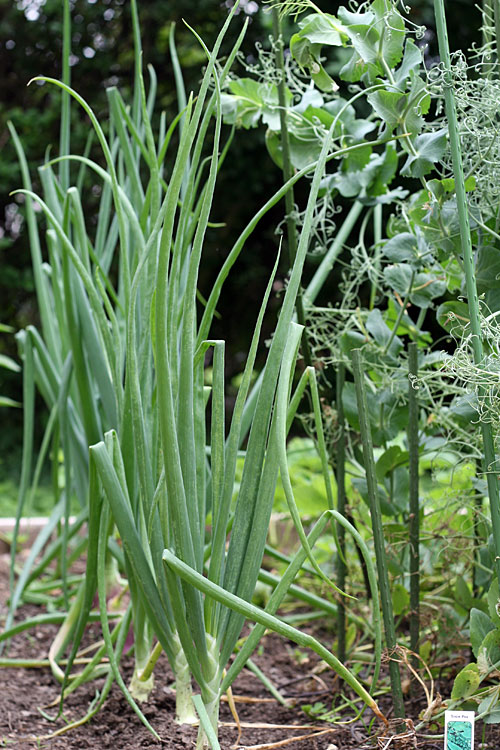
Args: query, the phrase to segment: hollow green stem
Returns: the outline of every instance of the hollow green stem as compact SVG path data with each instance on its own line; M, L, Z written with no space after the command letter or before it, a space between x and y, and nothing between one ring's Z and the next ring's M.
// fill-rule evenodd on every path
M168 549L163 552L163 560L165 565L173 569L181 578L221 603L240 613L249 619L271 629L302 646L310 648L322 658L356 693L376 715L381 721L386 722L384 717L375 701L349 670L327 649L314 638L308 634L299 631L266 612L223 589L205 578L176 557Z

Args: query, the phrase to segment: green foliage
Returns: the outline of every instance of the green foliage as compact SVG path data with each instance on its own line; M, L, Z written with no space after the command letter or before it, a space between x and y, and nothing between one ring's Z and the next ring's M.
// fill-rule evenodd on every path
M365 584L373 600L371 619L360 602L336 600L337 613L352 621L341 637L348 652L366 637L374 640L372 692L378 677L381 650L377 587L371 557L377 551L389 650L395 647L420 605L427 608L420 652L425 661L446 647L443 623L470 639L476 661L457 674L451 701L475 701L490 722L498 719L497 701L487 685L500 663L498 588L491 584L496 534L482 505L486 482L476 472L485 448L477 425L492 424L498 439L498 311L500 307L498 205L486 198L490 160L480 133L465 180L452 163L447 121L441 116L442 72L428 73L411 19L394 0L374 0L330 14L302 4L282 69L265 48L240 78L229 73L241 36L226 61L220 62L219 41L191 52L181 37L177 51L183 65L207 63L196 98L185 99L181 69L173 62L181 110L170 118L153 116L155 100L168 98L152 73L148 86L142 79L135 17L136 91L130 105L114 85L107 88L109 119L104 125L82 97L54 79L38 79L46 92L49 83L77 101L91 122L102 156L91 143L85 155L68 158L69 120L63 116L61 160L46 161L33 185L15 129L10 130L20 159L40 322L18 336L24 366L26 446L19 513L49 451L54 458L55 507L50 528L67 519L75 496L89 525L86 579L69 609L50 662L66 696L73 689L67 678L97 591L106 650L106 691L114 678L140 715L134 696L146 694L159 642L188 693L191 671L201 691L200 713L209 736L217 726L218 702L268 627L317 652L379 717L378 708L357 675L359 664L350 669L309 636L290 627L276 612L302 566L323 585L344 564L349 590L357 594ZM255 385L256 356L276 266L258 308L244 371L231 392L232 411L225 383L226 351L212 320L227 276L258 223L286 195L291 264L280 303L280 315ZM213 221L216 187L230 160L226 156L236 128L247 137L262 124L268 155L285 172L284 186L255 213L218 268L206 301L199 292L211 232L223 247L228 232ZM259 578L271 510L288 513L301 542L262 609L250 603ZM118 565L130 588L131 609L112 632L105 602L111 573ZM33 472L31 457L35 387L51 412L40 459ZM129 689L124 685L118 665L130 619L134 630L136 673ZM286 441L306 388L310 386L311 414L300 414L308 436ZM11 615L39 572L33 555L14 590ZM474 311L462 300L478 293L485 358L471 357L477 338ZM57 550L66 600L71 603L64 561L76 528L64 530ZM410 604L412 546L420 553L421 595ZM257 623L224 677L246 617ZM73 645L65 677L57 663L71 631ZM91 212L82 198L86 184L99 184ZM307 205L290 190L308 174ZM472 268L464 268L464 234L474 249ZM470 232L463 232L464 194L470 202ZM464 133L471 125L465 104L458 121ZM296 361L301 338L305 364L300 380ZM176 48L164 25L159 32L161 44ZM308 711L332 719L331 711L319 703ZM408 345L416 352L415 369L408 374ZM409 528L416 516L421 525L420 543ZM490 484L497 461L493 453L486 467ZM333 281L315 306L335 262ZM308 260L317 264L311 280L304 270ZM335 535L324 531L328 517L335 521ZM358 361L356 394L350 361ZM308 535L304 524L322 514ZM447 352L443 352L438 325L445 332ZM101 674L96 661L84 676ZM397 686L397 664L391 661L391 677ZM335 382L346 369L347 381L342 388ZM394 633L394 615L405 627Z

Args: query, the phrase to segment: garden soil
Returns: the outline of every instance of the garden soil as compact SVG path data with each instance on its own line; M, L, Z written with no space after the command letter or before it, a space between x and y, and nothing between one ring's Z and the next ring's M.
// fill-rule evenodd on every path
M48 668L0 669L0 747L25 749L42 748L53 750L105 750L152 750L160 747L169 750L191 750L195 745L197 729L174 723L175 692L172 688L173 678L166 659L160 658L155 671L155 688L148 703L143 705L143 712L162 739L161 746L144 727L126 702L119 688L115 684L105 705L90 722L50 739L46 737L83 716L102 685L99 681L84 685L65 701L63 717L53 722L44 717L42 712L55 717L54 703L59 695L58 686ZM363 719L342 727L311 719L300 706L321 703L329 707L339 694L338 680L330 671L323 671L315 655L297 650L295 644L267 634L254 658L255 662L289 702L289 707L284 707L273 699L254 675L245 670L234 683L233 690L241 731L238 747L248 750L354 750L382 749L393 750L444 750L439 727L431 725L421 734L415 735L410 719L406 731L398 737L390 732L381 737L366 710ZM12 641L7 656L26 659L46 659L49 647L57 631L57 626L45 625L16 636ZM220 743L222 750L233 748L238 739L238 730L228 705L225 701L221 708ZM487 726L484 736L479 726L475 749L499 750L500 734L496 726ZM0 558L0 615L4 616L8 597L8 557L3 554ZM407 716L417 722L419 714L426 706L419 693L406 704ZM24 605L15 620L21 620L40 612L34 605ZM391 714L391 696L387 694L378 700L387 717ZM97 623L85 634L88 643L99 639L99 627ZM130 678L132 659L126 656L123 665L126 679ZM437 686L445 696L449 694L449 679ZM332 633L322 633L326 643L332 639ZM352 719L352 712L345 711L344 719Z

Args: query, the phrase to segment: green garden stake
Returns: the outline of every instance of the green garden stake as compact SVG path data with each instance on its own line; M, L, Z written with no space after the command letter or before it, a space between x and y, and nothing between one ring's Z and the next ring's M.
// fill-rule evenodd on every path
M370 507L370 514L371 518L382 609L386 644L389 657L389 670L395 718L404 718L405 713L399 666L392 656L397 647L392 601L389 581L381 510L377 495L377 484L371 430L368 415L363 369L360 348L352 351L352 364L355 384L364 462Z
M410 650L415 653L412 662L414 667L418 667L419 615L420 575L419 539L420 535L419 480L419 464L418 401L416 380L418 373L418 348L416 342L411 342L408 348L408 362L409 384L408 398L409 414L407 434L409 455L409 503L410 507L409 528L410 586Z

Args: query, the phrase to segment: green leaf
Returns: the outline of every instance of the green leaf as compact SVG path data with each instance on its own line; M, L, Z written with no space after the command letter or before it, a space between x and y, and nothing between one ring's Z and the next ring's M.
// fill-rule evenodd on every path
M416 260L417 255L417 240L416 236L408 232L397 235L390 239L383 247L383 251L390 262L397 263Z
M383 273L386 283L401 296L405 296L408 292L412 281L412 275L413 275L411 267L406 264L398 263L386 267Z
M496 724L500 723L500 707L498 706L481 719L486 724ZM478 714L480 709L480 705L478 708Z
M345 28L335 16L326 13L324 14L312 14L298 21L298 26L301 28L300 35L306 38L313 44L325 44L331 46L342 46L346 40L347 36Z
M338 9L338 17L343 23L345 27L349 27L362 25L369 26L375 21L376 17L374 13L370 10L367 10L363 12L354 12L347 9L347 8L343 6ZM349 28L349 33L352 33Z
M360 80L368 67L362 58L355 52L348 61L341 69L339 73L341 80L348 82L356 82Z
M397 397L388 389L382 389L375 394L369 390L366 394L368 413L374 443L378 445L395 437L401 429L405 429L407 423L408 411L406 406L399 406ZM354 383L346 382L343 389L343 402L346 419L354 429L359 431L359 418Z
M376 493L377 491L377 498L382 514L389 517L398 515L399 511L392 503L384 486L380 484L377 484ZM356 477L351 480L352 487L358 492L365 503L370 507L367 482L364 477Z
M404 116L401 125L402 129L415 137L421 132L424 125L424 120L423 115L427 114L430 107L430 97L425 82L417 75L411 72L410 77L411 82L410 89L406 97Z
M393 10L387 14L387 8L385 0L375 0L372 7L377 10L377 15L384 24L382 48L379 53L383 58L388 67L392 69L400 62L403 56L403 47L405 40L405 22L399 12Z
M347 37L343 31L343 27L335 17L328 14L311 14L298 24L302 29L291 37L290 44L290 53L302 69L308 69L310 74L316 85L321 91L328 92L336 91L338 86L326 71L321 63L321 46L325 44L332 46L341 46Z
M376 471L377 477L381 482L387 474L391 473L394 469L407 463L409 455L407 451L403 451L399 446L395 445L390 447L381 455L376 464Z
M467 584L462 576L458 576L455 586L455 599L464 609L468 611L471 609L473 600L472 594Z
M367 99L375 112L385 124L387 132L391 132L396 126L402 122L402 115L407 99L407 95L396 91L380 90L368 94Z
M472 649L474 654L477 658L480 647L484 639L489 632L495 629L495 626L487 614L476 608L472 608L470 615L470 637Z
M397 616L405 613L409 609L410 603L410 596L405 587L401 584L394 584L392 587L391 592L393 608L393 613Z
M490 617L495 626L498 627L500 626L500 611L499 590L498 581L494 579L488 591L488 609Z
M10 357L2 354L0 354L0 366L11 371L16 372L20 372L21 368L19 364L14 360Z
M371 154L371 147L367 145L366 149L361 149L346 157L343 162L341 171L325 179L325 183L329 189L335 188L345 197L355 197L367 204L375 203L374 197L382 195L387 192L387 186L392 180L397 170L398 159L395 151L390 145L383 154Z
M466 425L479 422L480 416L478 405L477 395L471 393L456 397L452 402L449 408L450 413L457 419L459 423Z
M374 309L368 314L365 325L368 331L373 337L376 342L384 351L392 336L392 331L384 320L379 309ZM396 357L403 347L403 342L396 336L394 336L390 345L387 353Z
M451 695L451 700L458 700L466 698L474 694L479 686L480 682L480 676L478 666L475 664L469 664L459 672L455 679Z
M498 668L500 665L500 629L496 628L492 628L485 636L479 648L478 655L478 664L480 671L482 671L486 674L494 668Z
M414 148L417 153L409 155L401 171L401 175L415 177L419 178L425 176L432 168L435 163L439 161L445 152L447 141L447 132L444 128L440 130L432 133L423 133L417 136L413 142Z
M388 144L383 154L377 169L375 170L374 179L368 193L374 196L380 196L386 192L388 186L392 181L397 172L398 166L398 158L396 150L391 144Z
M476 281L478 294L482 294L488 290L493 289L498 289L500 286L500 249L490 246L486 246L478 248L476 267Z
M412 72L416 73L418 68L423 64L422 50L415 44L414 40L410 38L406 40L404 54L402 62L398 69L395 71L394 78L399 88L404 88L403 84L406 84Z
M299 170L304 168L314 163L318 158L321 147L321 142L316 138L307 137L303 138L301 133L298 137L293 130L289 130L289 142L290 158L294 167ZM282 168L282 149L280 133L272 130L268 129L265 136L266 147L271 158L276 165Z
M340 345L341 351L345 354L350 355L352 349L360 348L366 344L369 340L366 336L356 331L346 331L340 338Z
M314 109L313 114L319 118L326 127L330 127L335 119L337 122L334 132L335 137L342 135L351 135L355 142L362 141L368 133L372 132L376 127L374 123L366 119L358 118L355 108L344 99L340 97L336 97L330 101L325 103L322 109Z
M311 77L318 88L325 93L333 92L337 91L339 87L326 71L321 63L315 63L310 69Z
M229 83L230 94L224 93L220 96L223 116L226 123L249 129L257 126L260 120L274 130L279 130L280 125L279 110L279 100L277 87L274 83L261 82L248 78L240 78ZM291 102L291 93L286 89L286 101Z
M9 397L0 396L0 407L21 407L22 405L21 403L9 398Z
M283 166L283 157L281 141L279 134L277 132L267 129L265 136L265 145L272 160L281 170Z
M432 193L438 201L442 201L445 196L455 192L455 178L446 178L444 179L433 179L428 181L428 186ZM476 178L472 175L465 180L465 188L466 192L474 192L476 185Z
M436 316L439 323L447 332L452 332L457 336L461 336L465 327L469 324L469 314L468 305L463 302L454 300L442 303L437 310Z
M434 298L443 294L446 290L446 283L443 277L437 273L428 272L415 274L409 264L399 264L388 266L384 269L383 275L387 284L402 297L407 295L411 286L410 301L419 307L426 308L430 306Z

